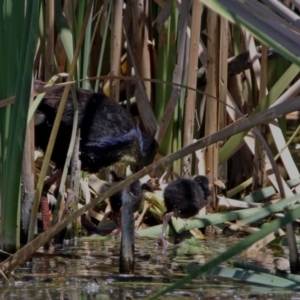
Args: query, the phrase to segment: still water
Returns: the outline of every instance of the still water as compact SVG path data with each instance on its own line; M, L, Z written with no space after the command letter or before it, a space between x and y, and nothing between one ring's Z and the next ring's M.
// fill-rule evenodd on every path
M17 278L9 285L1 283L0 288L0 299L110 299L144 299L174 282L187 274L187 268L192 262L203 264L226 249L232 242L229 238L213 238L203 241L191 243L186 242L177 247L170 247L164 255L154 239L136 237L136 248L135 277L122 277L118 275L119 259L119 237L94 237L81 239L72 245L65 245L63 249L56 251L52 250L45 252L41 249L34 256L30 262L16 270L14 274ZM215 276L204 276L181 288L163 296L159 299L295 299L300 299L300 292L291 290L252 285ZM272 268L273 257L271 251L267 249L253 256L236 257L235 259L259 264L262 266Z

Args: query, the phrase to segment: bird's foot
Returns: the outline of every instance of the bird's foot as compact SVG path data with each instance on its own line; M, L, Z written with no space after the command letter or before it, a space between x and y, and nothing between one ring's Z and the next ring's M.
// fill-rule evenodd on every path
M169 243L165 237L166 236L162 236L162 235L158 238L157 243L162 245L163 251L162 249L162 253L166 253L165 252L170 244L171 245L173 244Z
M122 230L121 232L121 226L117 226L117 228L116 228L112 231L111 232L109 235L114 236L121 235Z

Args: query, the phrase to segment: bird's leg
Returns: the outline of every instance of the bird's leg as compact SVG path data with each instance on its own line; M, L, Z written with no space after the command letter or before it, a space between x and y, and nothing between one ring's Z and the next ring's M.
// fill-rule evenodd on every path
M113 211L112 212L111 218L114 223L115 223L116 227L111 233L111 235L116 235L120 233L121 233L121 223L119 219L120 217L121 219L122 211L122 207L121 207L119 212L118 213Z
M170 225L171 231L172 229L173 237L174 245L179 244L181 242L180 235L180 233L179 235L175 228L173 222L170 222L169 227ZM185 224L186 226L186 223Z
M174 213L173 212L169 212L164 215L163 222L162 232L160 236L158 241L162 244L163 248L163 252L164 252L170 243L167 241L166 236L166 232L168 224L170 221L170 220Z

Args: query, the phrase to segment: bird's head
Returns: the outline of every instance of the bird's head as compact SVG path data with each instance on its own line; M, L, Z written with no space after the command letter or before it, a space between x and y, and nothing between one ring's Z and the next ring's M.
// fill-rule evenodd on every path
M159 147L158 143L155 139L155 138L150 135L142 133L141 132L140 143L141 155L139 163L145 166L149 165L150 164L154 161L155 156L157 153Z
M210 194L209 181L207 177L202 175L200 175L195 177L194 176L194 181L198 183L201 187L203 190L205 194L206 199Z

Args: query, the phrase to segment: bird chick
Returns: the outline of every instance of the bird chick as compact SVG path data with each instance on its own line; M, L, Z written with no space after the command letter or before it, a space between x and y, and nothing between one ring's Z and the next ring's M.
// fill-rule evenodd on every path
M112 195L109 199L111 208L112 210L112 218L116 224L118 227L119 225L118 216L120 216L120 213L122 205L122 196L123 190L121 190ZM142 200L142 190L141 185L139 181L134 181L129 187L129 192L131 195L132 200L133 198L133 212L135 212L139 210ZM114 171L110 171L111 178L112 184L116 184L124 180L124 178L120 177L117 176L117 175Z
M161 191L161 189L159 185L156 185L150 182L145 182L147 183L143 183L141 187L142 189L143 190L153 193L156 191Z
M180 178L175 180L168 184L163 193L164 201L166 208L166 212L163 219L163 227L160 239L164 249L167 247L166 232L167 226L172 216L176 217L185 218L189 218L195 216L199 211L203 207L208 203L208 197L210 193L209 186L209 182L206 176L197 176L193 179L188 179Z

